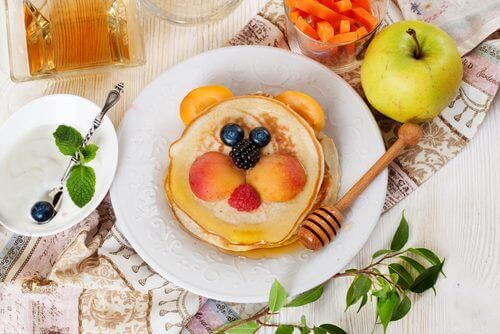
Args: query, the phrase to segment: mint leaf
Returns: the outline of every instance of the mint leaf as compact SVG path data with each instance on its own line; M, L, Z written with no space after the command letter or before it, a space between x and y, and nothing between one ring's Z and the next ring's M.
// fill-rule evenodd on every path
M269 300L268 304L270 312L275 312L279 311L285 304L286 302L286 292L282 285L280 284L278 280L275 279L275 280L271 288L269 295Z
M285 307L296 307L301 306L312 303L313 302L319 299L323 293L324 289L322 285L320 285L307 291L295 297L292 301L285 305Z
M409 236L409 226L407 222L403 212L401 220L398 228L395 233L395 234L391 243L391 247L390 247L392 251L398 251L402 249L408 240Z
M97 145L93 144L90 144L81 150L81 154L84 163L87 163L93 160L96 156L96 154L99 148Z
M77 206L81 208L87 204L92 198L95 192L96 176L93 168L88 166L77 165L73 167L67 180L66 186L69 194L72 200Z
M79 151L81 147L83 142L83 138L81 134L75 129L69 126L64 125L60 125L53 134L55 141L56 145L61 153L65 155L72 156L78 151Z

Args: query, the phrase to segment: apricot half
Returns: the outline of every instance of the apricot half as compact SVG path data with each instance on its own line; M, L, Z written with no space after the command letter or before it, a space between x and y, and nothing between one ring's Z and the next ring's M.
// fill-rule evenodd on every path
M187 125L195 118L210 106L233 96L232 92L224 86L220 85L213 85L211 86L207 86L199 87L191 91L185 96L180 105L180 116L184 124Z
M276 99L283 103L287 105L303 118L314 130L317 133L323 130L325 123L325 115L323 110L321 106L315 99L308 95L304 93L290 90L291 91L285 91L279 94Z
M218 152L212 151L203 154L195 160L190 168L189 175L189 181L190 187L195 196L205 201L215 201L224 199L230 196L233 190L240 185L245 183L245 172L234 166L230 157Z
M306 184L306 173L300 161L294 156L287 154L273 154L261 158L258 164L247 173L247 183L254 187L264 201L279 202L284 202L292 199L300 193Z

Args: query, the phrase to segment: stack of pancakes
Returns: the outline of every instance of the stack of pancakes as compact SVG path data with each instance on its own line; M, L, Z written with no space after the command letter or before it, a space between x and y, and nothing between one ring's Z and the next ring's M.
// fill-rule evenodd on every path
M211 106L189 124L179 139L170 146L169 153L170 162L165 182L165 187L168 201L177 220L190 233L199 239L223 249L236 252L248 251L253 249L285 246L297 240L297 231L300 224L310 212L322 204L332 203L336 200L339 184L339 168L337 152L333 141L323 133L316 133L308 123L288 106L270 97L258 95L250 95L230 98ZM286 202L263 202L258 209L250 212L240 212L231 207L226 200L207 202L196 197L190 189L189 170L196 158L209 151L216 151L228 155L231 148L223 144L219 136L222 127L228 123L236 123L243 127L247 133L254 128L262 126L268 129L273 140L261 152L262 156L278 153L283 153L295 156L304 168L307 178L304 188L297 196Z

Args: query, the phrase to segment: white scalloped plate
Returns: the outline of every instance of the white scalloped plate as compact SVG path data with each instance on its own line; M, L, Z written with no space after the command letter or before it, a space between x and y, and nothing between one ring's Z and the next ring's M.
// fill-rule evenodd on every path
M346 224L334 242L324 249L315 253L306 250L273 259L252 259L224 254L213 247L195 239L182 230L170 213L163 189L163 179L168 163L167 151L170 144L179 137L184 127L179 117L178 107L181 100L192 88L210 84L224 84L237 95L261 91L274 94L287 89L303 91L317 99L325 109L328 119L325 132L333 138L339 150L342 172L341 195L384 153L384 146L377 124L364 102L348 84L327 68L305 57L275 48L252 46L241 46L214 50L191 58L163 73L139 95L122 121L119 133L119 161L117 174L111 189L112 200L117 216L117 224L141 257L154 269L168 280L194 293L220 300L235 302L265 302L274 278L279 278L291 295L298 294L323 282L343 268L359 251L367 240L376 224L382 209L387 186L387 171L383 172L356 202L346 217Z

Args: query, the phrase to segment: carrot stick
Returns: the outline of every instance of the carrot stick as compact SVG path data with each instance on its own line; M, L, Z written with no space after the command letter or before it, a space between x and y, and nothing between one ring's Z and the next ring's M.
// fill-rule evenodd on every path
M285 0L285 4L289 9L290 11L294 11L296 9L295 2L297 1L293 0Z
M322 20L319 18L313 15L310 15L305 18L306 22L312 26L312 27L316 27L317 23L321 22Z
M357 40L357 33L355 32L347 32L349 33L344 33L335 35L331 40L330 38L330 42L339 43L343 43L352 42L356 40Z
M297 28L303 32L305 34L314 39L319 40L319 37L317 33L314 29L314 28L309 25L305 20L305 19L300 16L299 16L295 24L296 24Z
M328 7L314 0L299 0L301 1L296 1L295 6L299 9L309 14L313 15L322 19L334 25L339 23L338 22L343 19L355 21L351 19L334 11Z
M296 23L297 19L301 16L301 13L297 10L293 11L289 13L289 18L291 22Z
M358 36L358 38L361 38L368 34L368 32L365 26L362 26L356 30L356 32Z
M374 16L364 9L360 7L354 7L356 8L352 8L350 12L352 13L353 18L360 22L363 26L365 26L368 31L370 31L377 25L378 21L378 19Z
M344 12L352 8L352 4L350 1L346 1L342 0L344 1L337 1L333 3L332 9L340 13Z
M339 33L345 33L350 32L350 22L347 20L341 20L340 23L339 29Z
M372 13L373 13L371 6L371 1L369 0L352 0L354 7L360 7L366 10L367 12Z
M317 23L317 32L321 41L326 42L330 40L334 35L334 30L332 26L329 22L325 21L324 21Z

